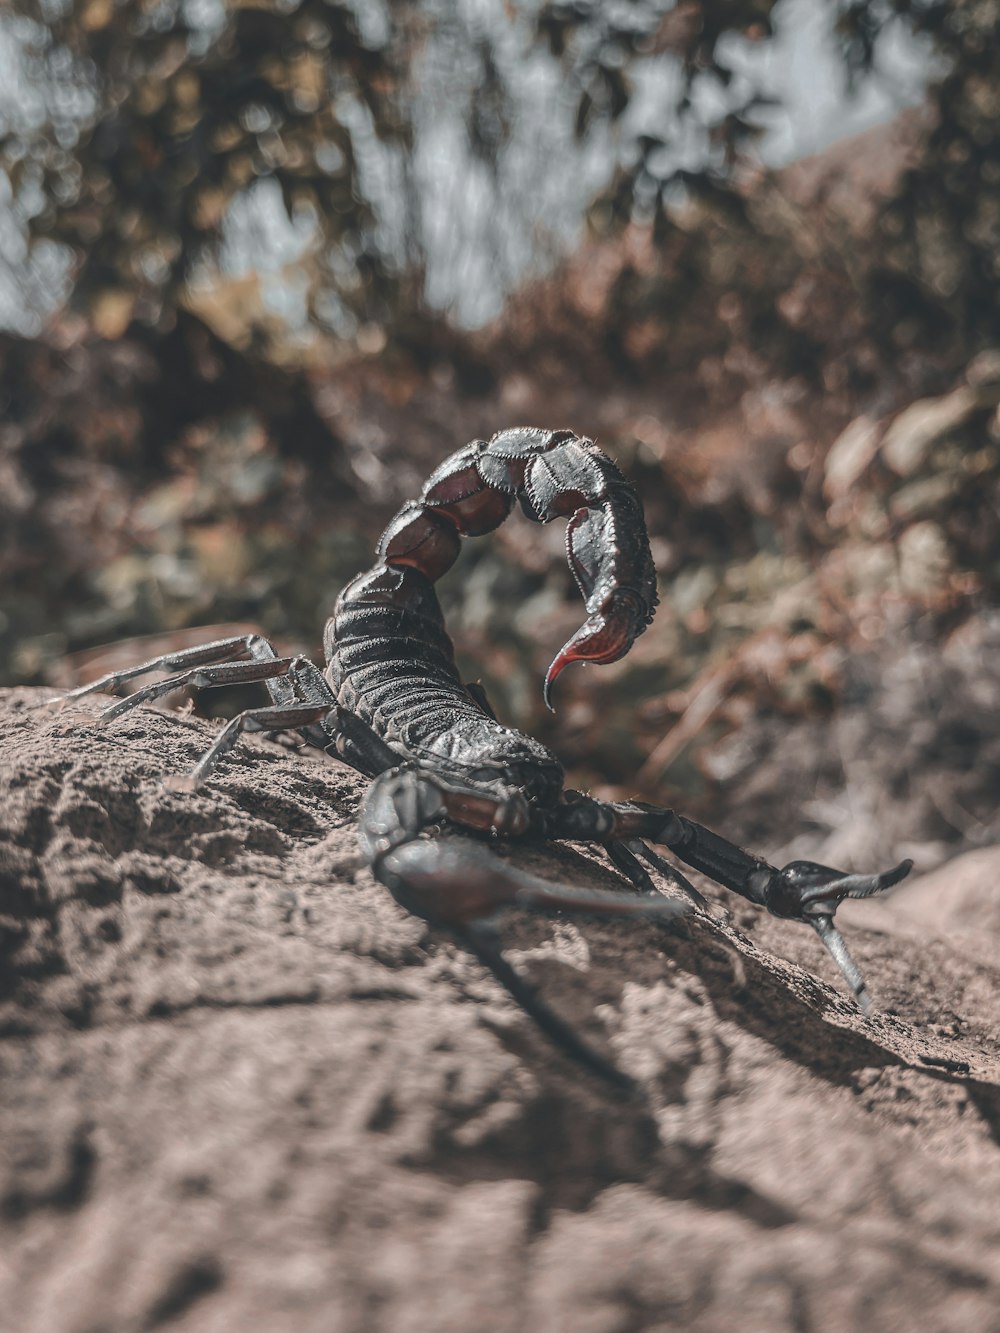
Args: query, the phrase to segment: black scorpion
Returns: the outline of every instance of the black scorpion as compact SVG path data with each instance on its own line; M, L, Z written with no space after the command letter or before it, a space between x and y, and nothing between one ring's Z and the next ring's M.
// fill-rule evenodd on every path
M263 681L273 706L249 709L230 720L187 777L168 780L175 789L193 790L206 780L243 731L295 731L372 779L360 812L360 848L373 873L405 909L461 938L554 1042L594 1072L621 1086L630 1082L553 1011L504 958L491 922L501 908L641 917L665 923L690 910L690 903L658 894L643 860L703 907L706 902L681 872L645 844L662 844L689 866L775 915L811 925L835 960L863 1011L871 1007L865 983L833 920L844 898L864 898L891 888L910 871L909 860L880 875L856 875L800 860L779 869L680 814L639 801L606 803L563 787L563 768L546 746L498 722L480 686L461 682L433 584L455 563L462 537L484 535L500 525L518 501L529 519L541 523L566 516L568 561L585 601L588 619L558 653L545 678L546 704L557 675L572 661L609 663L622 657L652 619L657 600L654 567L639 499L616 465L590 440L568 432L519 427L470 443L449 457L429 478L418 501L406 503L381 536L376 564L345 587L324 630L325 673L304 657L283 657L259 634L235 637L166 655L105 676L62 697L66 700L117 687L150 671L180 673L140 688L100 714L104 721L183 686L206 687ZM421 836L439 824L469 833L595 842L640 892L629 897L546 882L493 855L482 838Z

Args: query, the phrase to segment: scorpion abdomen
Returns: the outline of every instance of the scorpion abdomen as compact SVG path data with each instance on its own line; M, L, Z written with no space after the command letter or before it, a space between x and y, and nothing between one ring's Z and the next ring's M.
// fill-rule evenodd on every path
M555 756L539 742L495 721L460 679L434 587L426 575L413 566L380 565L355 579L343 593L326 628L327 678L340 704L371 726L402 759L433 763L437 768L482 783L521 789L544 806L559 798L564 771Z

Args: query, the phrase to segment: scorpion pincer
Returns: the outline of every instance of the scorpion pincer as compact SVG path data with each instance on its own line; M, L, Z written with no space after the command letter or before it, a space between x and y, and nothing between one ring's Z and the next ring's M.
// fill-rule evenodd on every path
M657 600L655 571L639 500L619 469L592 441L569 432L517 427L471 443L451 455L427 480L419 500L405 504L382 534L374 566L354 579L340 594L324 633L325 672L303 657L280 657L265 638L250 634L167 655L100 678L62 698L109 690L155 669L179 673L135 691L101 713L104 720L180 687L263 681L272 706L247 710L229 721L189 775L171 785L192 790L203 782L243 731L299 730L306 739L373 779L360 809L360 847L374 874L407 910L456 935L476 954L553 1041L588 1068L619 1087L631 1081L576 1033L505 960L491 922L501 908L640 917L665 923L692 909L690 902L660 895L643 861L701 906L706 902L681 872L646 844L659 843L692 868L780 917L809 923L829 950L864 1012L871 1007L865 983L833 920L841 900L878 894L899 882L911 869L908 860L881 875L856 875L801 860L779 869L682 815L640 801L608 803L563 788L563 768L546 746L498 722L480 686L462 684L433 584L455 563L463 537L485 535L503 522L517 502L535 523L566 517L568 562L586 603L587 619L557 654L545 678L545 703L560 672L572 662L610 663L623 656L652 619ZM599 845L640 893L627 896L557 884L532 875L493 853L482 835L591 842ZM441 825L459 836L426 838L423 834Z

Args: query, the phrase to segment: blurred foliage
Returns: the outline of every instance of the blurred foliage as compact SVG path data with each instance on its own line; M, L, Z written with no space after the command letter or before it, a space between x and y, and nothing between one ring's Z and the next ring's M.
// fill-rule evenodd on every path
M59 343L0 336L0 362L6 402L0 433L0 611L5 675L32 679L61 652L130 633L146 633L214 618L265 618L276 633L313 624L318 634L332 590L352 573L363 554L356 525L344 522L357 488L328 424L319 415L302 377L266 363L255 368L183 310L167 334L138 328L119 340L93 340L68 324Z
M632 76L664 50L675 55L681 75L672 114L663 135L640 134L628 145L608 187L593 200L589 217L603 235L636 223L648 226L657 254L652 282L626 268L613 295L606 332L612 338L643 313L665 326L662 338L644 330L644 360L677 353L673 329L693 301L706 305L706 291L727 285L734 298L724 322L742 324L741 333L772 364L820 370L829 364L831 348L816 345L838 328L845 347L861 334L864 344L850 359L857 390L915 353L953 375L973 351L996 341L1000 325L1000 5L994 0L862 0L838 4L834 32L848 85L858 86L877 64L879 38L896 21L929 40L940 76L929 93L930 125L915 160L875 220L878 244L859 251L859 236L833 233L826 218L790 216L762 191L745 189L744 151L762 136L761 116L773 103L726 62L724 38L736 34L763 43L774 33L769 0L719 5L692 3L607 6L578 2L546 5L539 26L554 53L569 64L568 77L580 86L577 127L584 134L598 117L617 121L629 105ZM793 320L777 305L812 297L840 305L836 321L827 309ZM712 220L692 237L676 235L689 215L676 206L686 200ZM707 114L698 87L715 85L714 114ZM698 167L683 164L693 135Z
M60 243L73 252L73 299L106 335L122 333L132 320L169 323L191 279L204 282L216 271L227 216L261 182L278 188L308 274L308 307L317 326L380 348L396 337L418 358L428 337L421 278L428 242L409 162L421 133L419 89L432 51L448 58L463 106L467 152L496 179L520 109L510 69L494 49L497 29L437 0L361 5L342 0L201 0L14 0L17 41L40 99L31 114L0 128L0 165L9 178L13 209L37 241ZM590 220L605 234L630 222L650 225L655 242L667 244L683 200L706 203L736 225L754 226L734 177L762 133L775 100L734 56L734 43L766 45L774 35L774 0L637 0L612 6L589 0L547 0L508 11L508 23L530 54L554 62L577 140L599 144L613 165L613 178L591 203ZM847 82L859 83L875 67L881 34L898 22L931 40L943 75L932 96L939 115L920 164L880 223L887 258L870 277L872 309L892 310L895 345L957 328L967 335L989 323L983 293L996 285L998 17L994 0L837 0L835 34ZM658 133L639 127L626 115L649 74L661 85Z
M662 581L662 612L628 659L603 673L566 673L555 730L537 696L546 656L575 626L579 613L559 534L509 525L471 550L441 593L469 674L482 675L502 712L553 742L597 782L693 790L739 771L732 740L753 716L822 716L852 688L847 657L918 619L949 628L1000 592L993 537L1000 490L994 361L976 355L999 344L997 286L1000 245L1000 0L838 0L836 33L846 79L860 83L877 63L880 37L897 21L932 40L940 71L924 111L910 118L905 160L882 163L880 142L845 149L834 170L766 172L752 156L772 108L767 94L732 60L735 42L767 46L775 32L774 0L574 0L496 7L493 29L443 0L385 4L322 0L15 0L9 12L36 96L27 115L0 128L0 167L10 182L9 207L36 249L60 245L71 257L72 299L38 339L0 338L4 414L0 430L0 670L6 678L39 680L67 668L62 656L127 633L180 632L199 621L250 620L288 644L313 650L338 586L366 562L380 522L462 441L526 419L598 433L642 492ZM494 31L503 22L558 81L570 139L605 155L606 181L587 202L588 236L555 274L516 293L494 325L473 335L429 308L425 285L428 250L414 154L428 123L418 95L433 52L454 89L480 204L497 204L522 107ZM226 273L227 227L262 186L279 192L304 286L309 341L266 310L257 282ZM662 128L638 130L628 114L651 71L662 83ZM850 183L867 151L875 166Z
M133 317L150 324L172 314L187 280L213 258L227 209L256 179L277 183L290 218L304 217L322 227L326 246L321 255L341 299L355 300L364 316L394 305L393 281L375 238L375 220L358 181L352 124L370 129L383 141L405 144L407 127L397 111L396 88L404 72L394 61L392 45L374 46L364 41L350 5L307 0L294 4L191 5L178 0L83 0L76 4L21 0L15 8L31 26L20 32L36 83L46 91L46 116L8 131L0 141L0 156L11 178L15 205L27 190L41 194L41 205L29 208L32 234L67 244L78 257L74 291L104 333L123 332Z
M538 21L538 34L567 68L568 79L578 95L575 123L577 135L582 137L597 121L619 122L633 96L633 75L643 64L666 55L672 57L677 71L676 91L661 133L634 135L610 187L593 204L591 215L602 227L612 227L630 221L650 222L658 240L669 226L669 204L681 193L701 197L727 197L728 174L744 148L762 137L757 113L775 104L773 98L738 78L724 53L725 40L736 35L757 44L773 36L772 15L776 0L734 0L708 5L695 0L610 6L585 0L556 0L544 6ZM692 157L692 137L698 166L678 164ZM716 95L709 100L697 94L707 87Z
M228 207L258 180L278 184L289 218L319 232L311 300L321 322L344 303L360 321L396 326L419 301L420 237L412 218L402 231L386 226L384 198L359 168L358 143L374 136L391 157L405 157L417 134L412 80L429 42L445 44L471 93L465 115L469 151L495 172L518 102L483 32L433 0L387 5L305 0L199 5L173 0L14 0L22 24L17 32L33 81L45 94L43 111L0 136L0 161L10 177L14 206L29 220L32 236L67 244L77 257L73 291L104 332L122 331L133 316L150 323L171 312L193 274L213 263ZM729 35L766 40L774 0L670 5L657 1L617 6L583 3L530 6L514 19L527 44L557 60L579 140L619 121L632 100L632 67L671 54L681 75L663 136L627 136L622 152L635 161L619 173L610 216L620 220L638 210L661 220L667 188L680 179L692 190L716 188L744 142L760 133L749 117L767 100L755 91L739 96L718 115L696 107L696 84L729 89L734 75L717 50ZM698 168L658 170L671 141L695 133Z
M691 88L696 77L729 88L734 76L716 52L723 25L704 22L709 6L675 5L656 22L658 6L625 6L629 24L616 28L601 6L553 5L556 50L587 37L626 91L628 74L667 42L678 55L683 73L671 138L640 135L608 186L593 202L589 215L598 234L612 234L631 224L648 228L652 257L624 264L608 294L600 335L617 368L648 370L665 357L693 368L740 340L776 370L809 375L817 384L834 372L857 401L881 377L925 377L933 364L944 383L977 349L993 344L1000 330L1000 6L992 0L866 0L840 6L835 32L848 81L857 84L875 63L879 37L895 19L930 39L940 77L932 87L918 151L887 200L863 227L839 214L834 201L817 197L805 214L783 188L770 192L758 169L747 174L741 150L762 131L754 115L768 102L744 82L714 118L694 115ZM729 29L766 41L771 5L719 6ZM677 164L676 141L691 133L691 119L697 126L700 165L693 171ZM613 119L621 114L621 99L604 98L603 113ZM694 345L675 336L678 326L695 333ZM648 16L636 31L635 13Z
M954 362L997 339L1000 328L1000 106L1000 4L995 0L959 0L940 5L921 0L895 0L894 6L932 37L947 71L931 92L934 121L919 158L879 217L879 244L865 296L884 347L892 354L948 349ZM863 54L871 45L869 6L857 3L847 10Z

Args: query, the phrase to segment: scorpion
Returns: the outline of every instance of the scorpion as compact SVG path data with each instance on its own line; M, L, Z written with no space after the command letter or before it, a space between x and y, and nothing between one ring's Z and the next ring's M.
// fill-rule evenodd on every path
M149 672L176 673L138 688L100 713L105 722L174 690L264 682L271 706L247 708L228 722L188 775L165 780L174 790L197 790L244 732L295 732L372 780L360 807L359 849L374 875L406 910L453 935L481 961L552 1042L590 1071L622 1089L633 1081L580 1036L504 957L493 920L503 908L638 918L667 924L707 902L679 869L648 845L663 846L686 865L776 916L810 925L833 957L863 1013L872 1007L865 982L833 920L841 901L881 894L908 875L912 861L877 875L853 874L801 859L779 869L681 814L638 800L609 803L564 787L563 767L547 746L499 722L481 686L461 681L434 586L458 557L462 539L496 530L517 503L529 519L542 524L565 516L567 559L588 611L585 622L555 656L544 681L544 701L551 710L553 683L571 662L610 663L623 657L651 622L657 602L656 575L640 500L620 469L592 440L569 431L519 427L467 444L447 458L428 478L418 500L405 503L382 533L374 566L353 579L339 595L324 632L325 672L304 656L281 656L267 639L253 632L178 651L106 675L59 697L61 702L120 687ZM498 837L569 840L597 844L636 890L628 895L561 884L537 877L491 852L488 842ZM685 896L660 893L646 866L657 871ZM442 825L452 836L423 836Z

